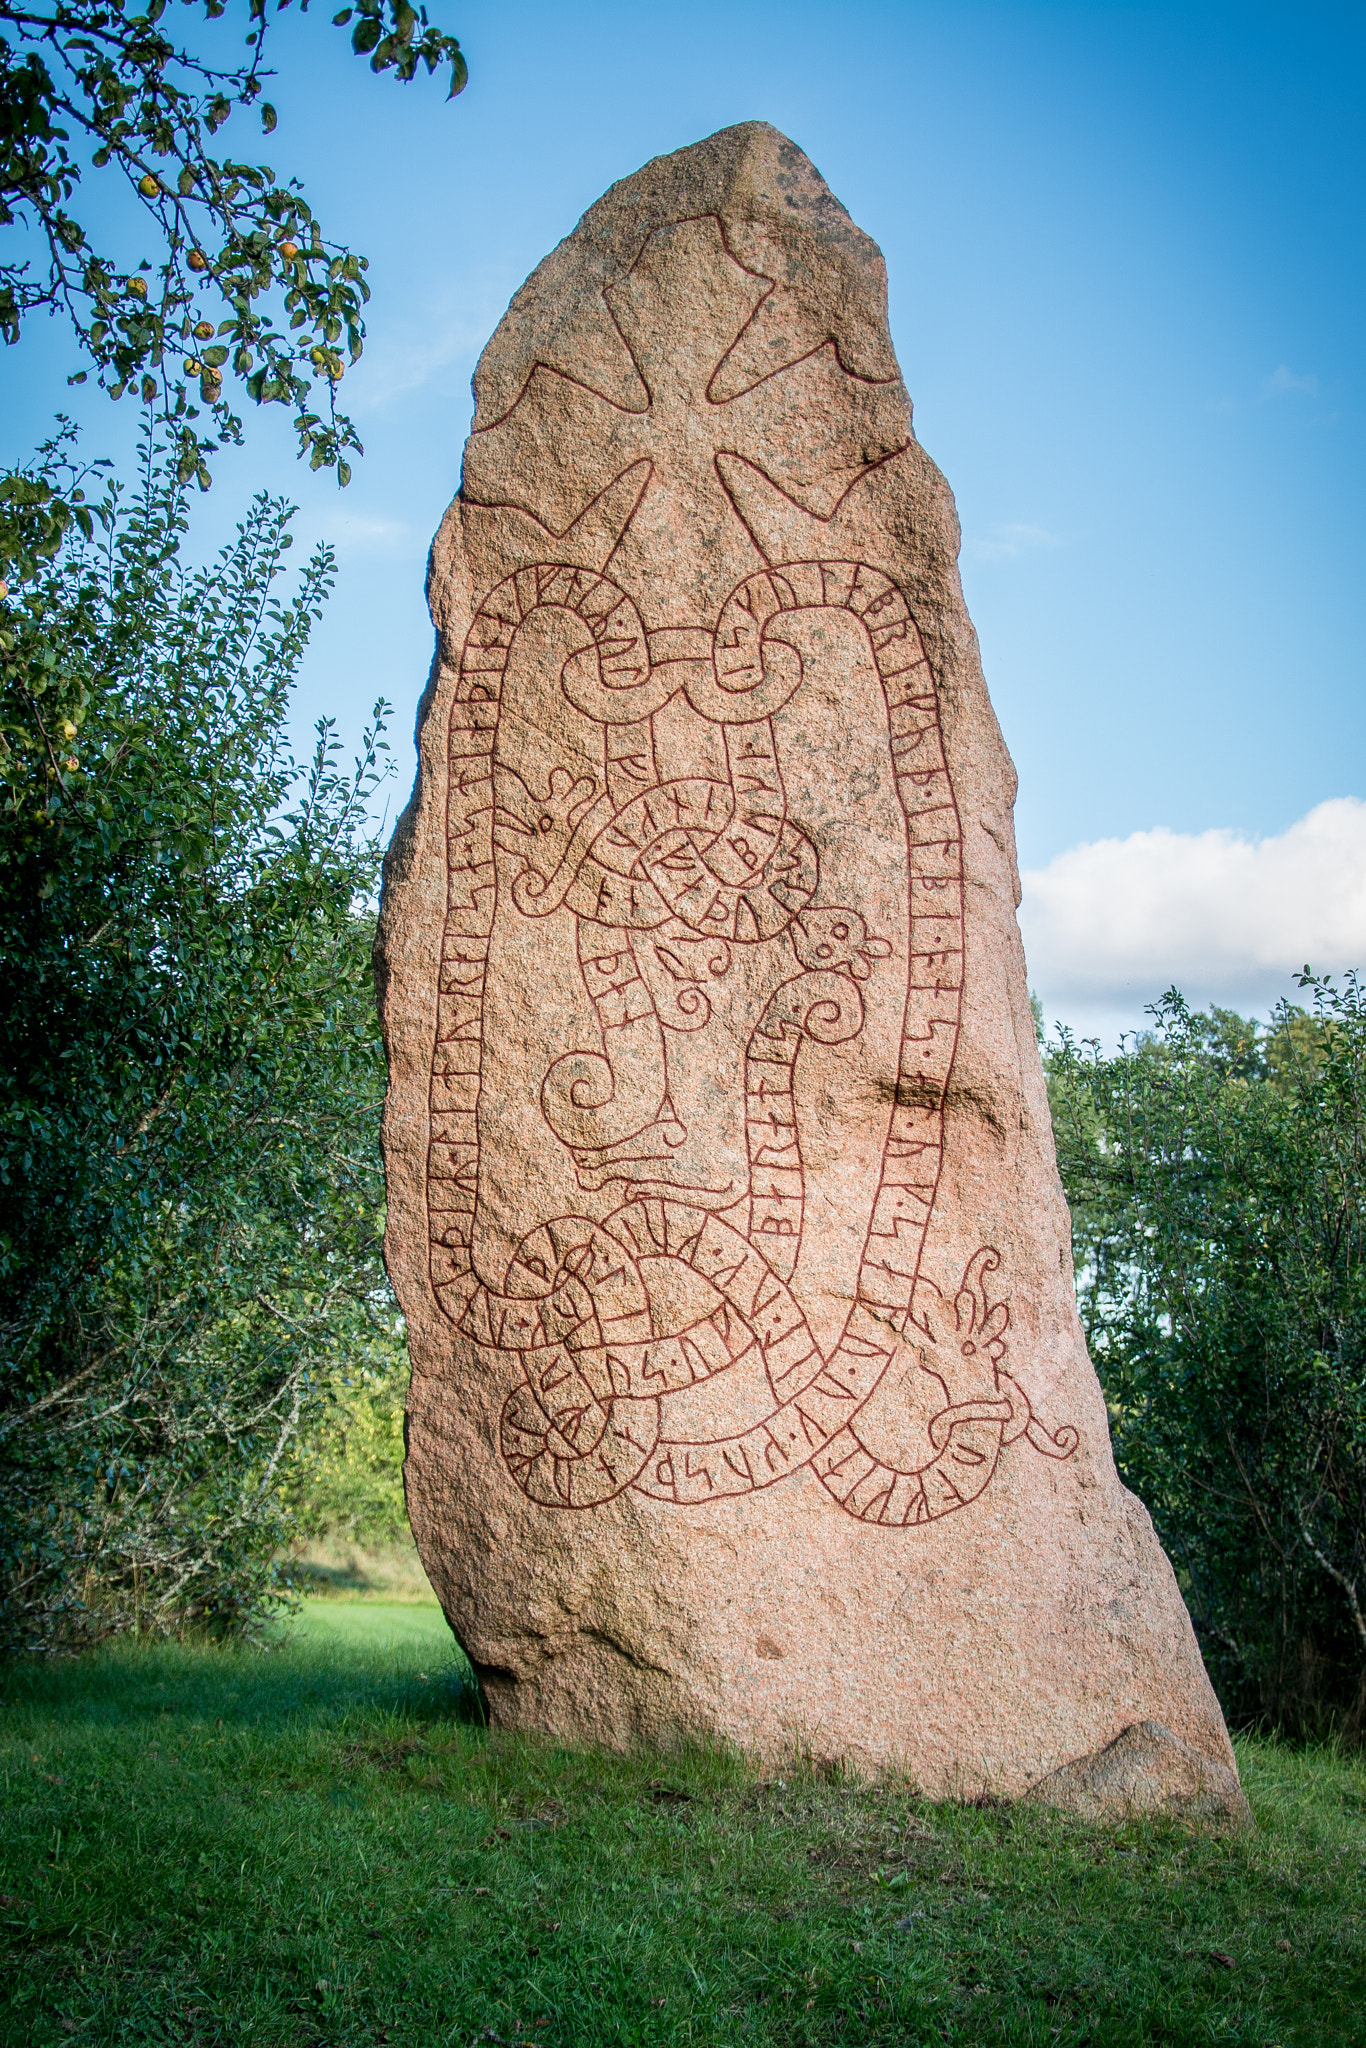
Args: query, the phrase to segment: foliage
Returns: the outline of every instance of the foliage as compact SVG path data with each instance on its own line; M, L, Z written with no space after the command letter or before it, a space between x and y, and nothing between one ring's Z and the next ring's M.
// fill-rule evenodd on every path
M295 1539L329 1539L371 1548L396 1545L408 1549L412 1543L402 1483L406 1353L401 1335L395 1329L389 1357L350 1373L344 1383L335 1387L319 1425L297 1445L285 1472L282 1492ZM378 1353L382 1340L377 1336L373 1349Z
M0 1093L0 1626L9 1642L54 1642L113 1628L178 1626L197 1615L225 1628L251 1621L273 1584L272 1554L283 1533L276 1475L330 1377L388 1356L393 1323L379 1259L381 1191L376 1138L383 1079L367 962L378 854L365 814L380 769L382 706L353 773L343 774L328 723L302 770L286 745L291 684L334 574L324 548L281 590L291 508L262 496L212 565L185 564L186 488L148 437L141 483L131 495L108 483L18 595L0 651L0 968L8 1058ZM29 482L76 498L66 442L47 448ZM25 508L36 529L45 513L38 495Z
M145 12L131 12L125 0L0 0L0 225L36 241L46 255L46 275L36 276L22 254L0 265L0 334L11 343L38 309L65 313L101 385L115 398L133 391L172 423L180 478L208 485L208 441L191 394L196 390L220 440L241 441L242 425L224 382L228 372L254 403L292 405L299 446L313 467L334 466L341 483L350 477L345 451L359 447L352 423L335 409L337 384L363 347L366 260L328 238L295 180L279 181L272 167L218 154L216 139L236 109L256 108L267 135L278 125L273 107L264 98L268 0L246 0L248 60L222 69L199 54L227 36L238 13L223 0L202 0L207 28L187 44L168 34L167 0L149 0ZM403 81L449 63L453 96L468 77L458 43L404 0L360 0L333 17L338 26L355 21L351 47ZM160 258L124 272L70 209L89 167L124 184L152 227Z
M1081 1314L1109 1402L1119 1469L1149 1507L1177 1570L1221 1696L1232 1714L1299 1731L1336 1723L1361 1736L1366 1715L1366 1039L1366 992L1353 975L1339 988L1303 972L1313 1011L1281 1006L1267 1031L1227 1011L1194 1014L1174 991L1154 1010L1155 1027L1110 1057L1063 1036L1048 1058L1060 1170L1072 1203Z
M367 1648L347 1642L365 1604L325 1602L307 1618L336 1628L272 1650L120 1643L82 1659L11 1664L0 1722L0 1885L12 1972L0 2002L2 2044L321 2041L354 2048L496 2043L591 2048L877 2048L1230 2043L1302 2048L1358 2041L1366 1978L1362 1877L1366 1763L1254 1741L1239 1743L1239 1761L1258 1825L1232 1836L1158 1817L1101 1829L1029 1806L930 1805L905 1784L843 1782L797 1762L763 1778L728 1756L576 1753L459 1724L458 1672L447 1631Z

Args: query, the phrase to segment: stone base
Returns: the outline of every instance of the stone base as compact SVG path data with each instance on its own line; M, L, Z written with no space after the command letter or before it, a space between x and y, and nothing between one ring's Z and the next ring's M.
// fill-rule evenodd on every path
M1106 1820L1156 1812L1232 1823L1238 1826L1251 1825L1251 1811L1233 1768L1203 1755L1156 1720L1146 1720L1130 1726L1104 1748L1059 1767L1037 1783L1028 1795L1031 1800L1070 1811L1087 1820Z

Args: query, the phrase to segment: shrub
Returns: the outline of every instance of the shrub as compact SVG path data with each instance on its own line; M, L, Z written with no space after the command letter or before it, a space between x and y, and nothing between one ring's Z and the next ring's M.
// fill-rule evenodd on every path
M368 1549L412 1545L401 1476L404 1453L404 1377L383 1363L361 1367L333 1390L320 1425L302 1440L286 1473L283 1491L296 1539L340 1542ZM395 1337L395 1352L401 1352L401 1339Z
M291 508L263 494L212 564L185 563L186 497L172 460L148 439L136 490L105 483L87 510L63 439L49 446L10 498L32 529L22 582L0 607L0 960L8 1057L0 1095L0 1640L49 1645L119 1628L249 1627L278 1587L273 1558L286 1531L278 1480L292 1446L322 1418L325 1389L342 1373L394 1361L393 1310L380 1263L382 1188L376 1138L384 1078L368 969L378 849L366 814L384 754L382 704L353 771L344 774L329 721L304 767L290 753L286 730L295 675L334 574L324 547L283 587ZM84 508L54 533L48 503Z
M1194 1014L1174 991L1154 1010L1155 1027L1108 1057L1063 1035L1047 1055L1061 1173L1072 1205L1079 1302L1093 1356L1107 1394L1119 1470L1149 1507L1179 1576L1213 1676L1229 1713L1296 1732L1339 1727L1360 1737L1366 1711L1366 993L1352 975L1339 988L1304 971L1313 1011L1281 1006L1267 1030L1223 1010Z

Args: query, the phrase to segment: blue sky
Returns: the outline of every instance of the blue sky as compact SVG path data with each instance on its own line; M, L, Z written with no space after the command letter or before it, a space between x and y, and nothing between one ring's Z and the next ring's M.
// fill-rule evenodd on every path
M222 456L200 528L212 540L262 484L300 501L299 539L323 533L339 547L340 587L303 678L303 718L331 711L353 735L377 694L393 701L403 794L410 774L409 730L431 649L421 581L429 537L457 484L473 363L514 289L606 186L644 161L740 119L767 118L799 142L888 259L893 330L923 443L950 478L964 526L963 577L995 703L1021 776L1017 814L1031 970L1050 1014L1105 1032L1133 1021L1166 981L1263 1013L1296 962L1366 966L1366 575L1366 9L1312 4L863 4L523 5L444 0L430 12L463 40L473 77L462 99L369 76L326 16L287 14L272 30L280 126L267 151L247 128L233 146L301 173L329 230L370 255L374 299L366 357L345 383L368 453L347 493L295 467L283 422L253 419L247 451ZM22 454L58 404L88 420L90 452L124 452L134 415L65 389L65 335L46 326L0 364L0 456Z

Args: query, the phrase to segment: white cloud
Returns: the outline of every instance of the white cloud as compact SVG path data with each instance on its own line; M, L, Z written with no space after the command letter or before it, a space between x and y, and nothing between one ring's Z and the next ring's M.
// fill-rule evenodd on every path
M325 508L321 516L312 521L317 537L330 541L340 554L390 557L399 557L410 553L417 544L417 537L411 525L401 520L349 510Z
M455 381L463 386L478 350L466 331L449 325L433 334L425 329L417 334L384 334L368 345L361 365L355 373L353 408L359 414L375 413L423 388L455 364L461 365L462 375Z
M467 404L469 378L485 341L502 316L506 303L506 286L499 281L486 279L472 284L459 298L447 289L418 300L404 315L390 315L386 322L373 321L363 358L348 383L348 398L357 414L374 414L431 386Z
M975 559L992 563L1012 559L1040 548L1059 545L1058 537L1040 526L1021 522L994 525L986 538L968 538L965 544L967 553Z
M1282 364L1264 380L1261 389L1264 398L1300 393L1310 396L1318 395L1318 379L1312 375L1296 375L1288 365Z
M1289 977L1305 962L1330 973L1366 964L1366 803L1352 796L1323 801L1280 835L1256 839L1225 828L1190 834L1160 828L1078 846L1023 876L1021 918L1031 979L1049 1018L1124 1012L1137 1025L1143 1008L1174 983L1192 1000L1261 1010L1292 989Z
M1249 404L1260 405L1275 399L1295 396L1318 397L1320 393L1319 379L1311 373L1299 374L1288 365L1283 363L1260 381L1255 400L1227 394L1208 402L1208 409L1218 415L1229 416L1243 413Z

